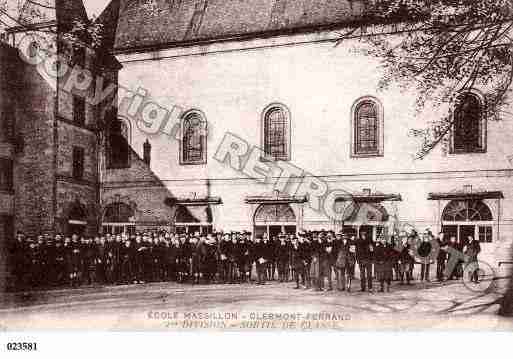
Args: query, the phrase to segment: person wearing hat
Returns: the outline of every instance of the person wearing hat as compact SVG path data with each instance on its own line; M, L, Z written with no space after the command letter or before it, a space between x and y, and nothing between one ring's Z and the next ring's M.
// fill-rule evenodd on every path
M142 251L143 265L142 282L154 282L154 276L156 264L156 251L154 251L154 247L153 234L148 232L143 235L142 240L142 248L144 248L144 251Z
M278 237L278 242L275 248L276 254L278 274L278 280L282 283L286 281L286 274L287 274L286 270L288 265L289 253L290 249L289 244L287 241L287 236L284 234L280 234Z
M230 283L232 280L231 275L232 269L231 264L230 257L232 253L232 246L231 237L228 233L223 236L222 240L219 245L219 256L221 272L221 281L224 283Z
M239 233L237 236L237 241L235 245L235 264L238 270L238 279L237 277L239 283L249 282L249 244L247 240L247 235L244 233Z
M387 241L384 235L381 235L378 240L375 247L374 257L376 270L377 278L380 284L380 292L385 292L385 283L386 285L386 291L389 292L392 278L392 267L395 260L395 251L391 245Z
M337 257L335 265L336 270L337 288L339 291L343 291L347 290L349 292L351 291L351 287L352 281L354 277L354 269L356 261L356 246L354 240L354 235L351 239L346 235L338 235L341 237L341 241L337 249Z
M87 283L88 285L95 284L96 280L96 268L97 264L96 260L97 256L97 249L93 238L85 238L83 249L83 283Z
M117 262L114 257L116 243L114 237L109 234L105 234L105 244L104 267L105 283L109 284L113 284L116 282L115 273Z
M306 244L304 240L304 234L300 233L298 237L293 240L291 245L292 257L292 262L294 278L296 285L295 289L300 289L300 282L305 288L310 286L309 280L306 275L307 271L307 266L308 262L307 259L309 255Z
M166 257L168 245L168 242L166 238L164 233L162 233L156 237L156 246L155 244L156 251L156 255L157 263L155 277L157 281L162 281L166 280L168 276L167 273L167 262Z
M437 279L440 283L444 281L444 275L446 264L446 262L448 258L448 254L446 250L447 249L447 245L446 241L444 237L445 236L444 232L440 231L438 235L438 238L436 239L438 247L439 248L437 258L436 257L437 262L437 266L436 273Z
M126 260L127 256L128 249L126 248L130 248L130 256L128 256L130 260L130 268L131 274L134 278L134 283L143 283L144 279L145 259L145 252L148 250L144 242L141 234L137 234L134 239L133 244L130 240L124 239L125 246L123 247L124 255L125 256L124 260ZM129 247L126 246L127 242L131 242ZM127 267L125 263L124 267L126 271ZM126 272L125 275L126 278Z
M421 265L421 282L430 282L430 273L431 253L433 248L431 243L432 237L430 231L426 230L422 236L422 240L418 246L417 253L419 257Z
M478 256L481 251L481 247L479 243L473 236L469 235L467 238L467 245L464 247L463 252L466 257L467 266L473 265L469 268L473 269L469 275L470 276L469 280L474 283L479 283L479 273Z
M179 243L177 239L173 236L169 236L168 241L168 245L166 249L167 272L167 276L166 281L177 281L177 264L179 247Z
M256 236L255 243L253 246L253 251L252 256L255 260L257 275L257 285L264 285L266 281L266 273L267 269L266 262L267 262L266 258L267 246L263 242L260 236Z
M400 266L400 284L402 285L406 280L406 284L409 285L411 284L414 261L413 252L411 248L411 244L409 243L407 235L405 233L400 235L401 245L401 251L398 256L398 262Z
M70 286L74 287L79 285L81 281L82 255L81 256L82 246L80 242L77 234L72 234L71 241L69 249L69 258L70 267L69 272L70 278Z
M322 268L321 265L321 257L323 254L324 248L322 238L322 234L317 233L313 233L312 237L311 246L311 258L312 258L310 266L310 277L314 287L316 291L322 291L323 283L324 279L321 273Z
M44 286L51 286L55 285L57 273L55 270L55 247L54 240L49 234L45 234L41 253L42 257L42 269L45 274L42 278Z
M37 276L40 270L39 262L38 245L37 241L32 240L31 238L26 238L27 271L27 276L26 280L29 287L37 287L39 283L38 282L38 278Z
M319 253L319 261L320 265L319 274L319 289L324 290L325 279L328 279L328 286L327 290L333 290L332 282L331 269L331 259L333 255L334 245L333 240L330 236L329 232L322 231L319 237L321 241L321 247Z
M14 282L13 284L15 289L21 289L25 287L25 281L27 265L27 251L28 245L24 233L20 231L18 231L15 238L11 243L9 250L9 255L11 272L14 278Z
M373 284L373 276L372 272L373 260L374 245L372 241L368 239L365 232L361 232L359 237L356 243L356 255L359 266L360 271L361 291L364 292L368 289L369 292L372 292Z
M201 259L202 267L202 272L206 283L208 284L212 283L215 279L216 270L217 266L216 259L216 255L217 247L215 237L214 239L212 235L208 234L204 241L202 250L202 261Z
M135 268L139 263L137 259L136 259L139 254L137 252L139 248L140 241L138 244L137 239L133 242L128 239L124 239L121 246L119 250L120 262L120 274L119 283L128 284L137 282L138 276L139 274L135 273L140 269ZM135 236L139 238L141 236ZM118 237L121 239L123 237Z
M275 263L274 262L275 259L273 239L268 237L267 233L263 233L262 240L261 242L264 248L265 253L264 254L266 272L266 276L267 280L274 280Z
M66 256L64 244L61 235L55 235L55 255L54 266L55 280L54 285L63 285L66 277Z
M312 243L312 232L304 232L304 236L302 238L302 244L304 256L305 266L305 285L307 289L311 289L314 284L312 280L311 272L313 256L314 251L314 247Z
M191 257L191 280L192 284L199 284L201 275L202 267L202 262L204 258L204 249L203 237L200 237L197 231L191 239L192 256Z
M232 284L236 283L239 280L238 276L240 272L238 265L239 247L239 233L232 230L230 237L231 242L229 248L228 252L229 270L229 283Z

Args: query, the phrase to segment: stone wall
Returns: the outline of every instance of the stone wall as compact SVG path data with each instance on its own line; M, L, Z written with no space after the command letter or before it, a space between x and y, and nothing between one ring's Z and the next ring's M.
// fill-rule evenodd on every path
M18 101L16 111L16 132L23 140L24 145L22 150L16 155L14 175L15 191L15 229L23 230L32 235L40 231L53 232L55 213L54 198L55 168L54 163L56 151L54 113L56 97L55 92L48 83L33 66L23 64L18 73L19 85Z

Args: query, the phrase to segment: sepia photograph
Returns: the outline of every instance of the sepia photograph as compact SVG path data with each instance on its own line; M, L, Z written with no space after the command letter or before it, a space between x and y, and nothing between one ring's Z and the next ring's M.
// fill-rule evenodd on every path
M5 352L39 351L42 344L11 333L88 331L194 333L239 333L242 337L262 332L416 332L421 331L513 333L513 0L0 0L0 334Z

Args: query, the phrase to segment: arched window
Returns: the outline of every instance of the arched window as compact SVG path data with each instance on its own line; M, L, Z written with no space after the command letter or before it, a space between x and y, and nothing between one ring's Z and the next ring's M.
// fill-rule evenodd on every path
M486 204L481 201L473 200L462 200L460 201L451 201L444 209L442 217L443 221L463 221L467 222L478 221L492 221L493 219L492 214L489 208Z
M118 168L126 168L130 167L130 127L128 122L121 119L114 119L109 123L107 151L108 155L107 162L107 167L113 169Z
M485 122L483 119L483 105L480 97L473 93L464 93L457 97L454 113L453 126L453 153L468 153L485 151L486 135L484 126Z
M442 229L448 238L453 236L462 243L466 243L469 235L477 239L481 242L492 242L493 226L493 218L492 213L488 206L481 200L453 200L447 204L442 214Z
M289 142L290 136L290 118L288 110L283 105L277 104L272 104L265 109L263 115L263 148L266 155L269 159L276 160L286 161L290 160L290 146Z
M183 116L182 125L181 157L181 164L205 164L207 160L206 161L207 142L206 144L207 124L203 115L198 111L190 111Z
M356 102L353 108L353 123L352 130L353 134L352 145L352 156L378 156L383 154L383 143L382 139L383 135L382 125L383 127L382 110L378 101L369 97L360 99Z
M130 222L132 217L134 216L134 212L132 208L128 205L124 203L120 202L116 202L109 205L106 207L103 221L111 223L125 223Z
M258 237L265 235L271 239L281 233L293 234L297 232L297 220L294 211L289 204L261 204L256 210L254 216L254 235Z

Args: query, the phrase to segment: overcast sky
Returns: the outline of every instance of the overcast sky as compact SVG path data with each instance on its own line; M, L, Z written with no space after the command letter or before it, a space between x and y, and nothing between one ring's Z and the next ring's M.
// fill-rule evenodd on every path
M99 16L111 0L83 0L85 6L88 14L90 18L94 13L94 15Z

